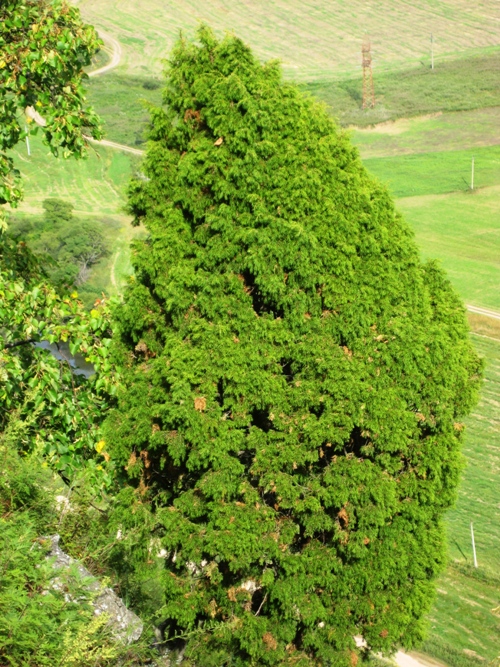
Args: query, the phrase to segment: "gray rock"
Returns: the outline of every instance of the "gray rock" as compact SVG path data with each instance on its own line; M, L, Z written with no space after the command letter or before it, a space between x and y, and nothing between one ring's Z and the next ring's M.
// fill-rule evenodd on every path
M54 560L53 567L58 570L66 570L74 566L84 581L84 588L97 596L92 601L95 615L106 614L114 636L119 640L129 644L137 640L142 635L143 624L139 617L128 609L120 598L108 587L103 588L100 582L82 565L63 551L59 545L60 535L55 535L48 538L51 544L50 552L47 557ZM53 581L53 588L63 590L62 582L56 577ZM68 600L72 599L66 593Z

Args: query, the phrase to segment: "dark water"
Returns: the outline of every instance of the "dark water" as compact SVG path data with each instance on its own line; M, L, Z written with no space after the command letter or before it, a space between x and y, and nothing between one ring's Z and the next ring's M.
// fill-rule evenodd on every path
M94 368L92 364L86 361L84 357L80 354L72 355L69 350L69 345L63 342L50 344L48 341L42 341L34 344L35 346L44 349L49 350L55 358L61 361L66 361L70 366L75 375L82 375L87 378L94 374Z

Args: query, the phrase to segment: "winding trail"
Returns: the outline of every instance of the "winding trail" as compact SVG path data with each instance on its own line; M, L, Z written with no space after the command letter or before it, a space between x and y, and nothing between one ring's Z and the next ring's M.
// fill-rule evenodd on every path
M114 38L108 34L100 30L97 32L103 40L111 49L111 60L109 63L102 67L89 73L88 76L93 77L103 74L115 68L120 64L122 55L122 49L120 43Z
M88 141L95 144L105 146L114 149L138 155L143 155L146 151L139 149L135 148L108 140L105 139L99 140L94 139L88 135L84 135L84 138Z

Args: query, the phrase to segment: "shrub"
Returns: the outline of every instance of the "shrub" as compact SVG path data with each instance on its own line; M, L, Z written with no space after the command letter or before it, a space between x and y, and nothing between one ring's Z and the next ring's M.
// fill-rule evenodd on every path
M155 79L145 79L142 85L144 89L149 90L156 90L160 88L161 86L161 82Z
M322 107L282 80L277 63L259 64L244 43L230 35L220 42L204 27L197 46L181 40L172 54L164 96L165 108L153 109L144 179L131 183L130 209L149 231L149 239L135 244L135 277L117 314L118 345L125 361L124 384L106 426L109 450L144 495L155 500L157 528L154 533L165 555L163 616L166 638L178 647L185 643L184 658L201 667L225 665L355 665L360 652L353 637L361 634L371 650L386 653L421 642L434 592L434 579L446 560L442 516L454 501L461 468L462 418L475 402L481 365L470 345L463 306L436 264L421 262L410 230L397 212L385 188L368 176L346 134L337 129Z
M52 585L56 573L46 556L51 542L41 537L48 530L54 531L58 518L54 509L54 495L62 484L55 481L49 471L43 469L35 459L24 461L1 440L0 447L0 664L16 667L36 667L60 665L98 666L115 665L117 656L125 654L123 648L114 642L105 623L92 622L93 612L87 593L78 579L63 572L57 572L58 586ZM76 662L70 660L78 647L85 644L88 652Z

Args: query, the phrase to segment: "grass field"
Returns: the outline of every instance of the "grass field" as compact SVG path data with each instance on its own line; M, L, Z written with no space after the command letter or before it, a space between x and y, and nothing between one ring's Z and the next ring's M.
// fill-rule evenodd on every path
M131 271L129 246L131 239L141 231L130 225L131 218L123 212L126 185L137 163L136 159L128 154L100 147L96 150L91 148L89 158L84 160L62 160L52 157L38 137L30 137L31 157L28 157L25 144L20 144L13 153L16 165L21 171L25 189L25 197L19 209L21 213L42 214L42 200L55 196L72 204L77 215L98 217L104 225L104 231L112 250L109 256L101 260L93 269L84 291L96 297L102 293L115 294L120 290L126 277Z
M161 104L161 80L149 78L122 75L115 72L109 72L108 74L90 79L86 84L89 101L98 112L102 119L106 138L130 146L138 146L144 142L144 134L149 117L146 105L149 102L157 105Z
M500 330L498 340L472 334L476 348L486 360L486 376L479 405L467 422L467 429L464 453L468 461L456 508L449 513L447 520L451 563L438 583L438 597L431 615L431 632L425 648L430 654L458 667L467 663L482 662L491 661L500 656L500 510L498 484L500 469ZM473 521L479 566L478 570L473 569L470 530L470 521Z
M38 137L30 137L31 156L28 156L25 142L18 145L13 154L15 164L22 174L25 191L25 195L21 210L41 212L41 201L48 197L57 197L70 201L78 212L106 214L115 214L120 212L123 205L125 188L135 163L131 155L108 149L91 147L88 159L80 160L71 159L65 160L54 158Z
M359 72L361 43L366 32L371 36L375 68L379 69L418 65L423 60L429 63L430 33L434 33L436 61L457 53L475 53L498 44L498 27L494 19L497 14L497 0L486 0L473 4L463 0L423 0L417 4L406 0L379 0L375 3L368 3L363 0L352 0L348 3L341 0L244 0L239 3L222 0L148 0L146 12L140 0L76 0L84 16L117 38L124 48L124 67L130 72L150 75L161 68L161 59L166 57L180 30L191 36L201 21L209 23L221 34L226 30L233 31L250 43L261 59L280 58L287 74L297 80L310 81Z
M424 257L439 259L465 302L500 310L500 223L498 216L500 197L500 107L465 112L445 113L435 117L407 119L353 132L353 139L360 151L367 169L386 184L397 199L397 205L413 228ZM472 156L475 161L475 190L470 190ZM463 146L466 150L455 150L457 144Z
M473 194L463 193L454 193L447 195L412 197L398 200L397 205L415 231L417 241L425 258L439 258L450 279L465 301L474 305L500 310L500 224L498 217L500 194L500 186L477 191Z
M367 126L393 119L445 111L463 111L500 105L500 89L498 85L498 69L500 65L500 52L498 48L474 57L463 58L463 54L438 64L433 71L425 61L414 67L387 72L380 71L374 64L373 70L376 105L374 109L362 110L362 83L360 75L342 79L337 76L333 79L313 82L303 85L306 90L326 103L334 116L343 125Z
M449 151L436 151L425 153L417 153L384 158L370 158L364 160L365 166L382 181L388 185L390 190L396 198L411 197L434 194L443 194L456 191L469 191L471 184L471 164L474 157L475 165L474 187L477 189L500 184L500 145L477 147L472 149Z
M432 114L381 123L371 127L352 129L351 134L353 140L360 150L364 159L387 157L419 153L454 151L480 147L500 145L500 106L465 111L461 111L444 113L440 111ZM479 163L477 168L482 169Z

